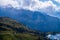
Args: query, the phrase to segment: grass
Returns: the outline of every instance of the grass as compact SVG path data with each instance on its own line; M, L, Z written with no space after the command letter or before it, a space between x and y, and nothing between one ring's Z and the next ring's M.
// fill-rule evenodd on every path
M30 34L26 33L15 33L8 31L4 31L6 32L1 32L0 35L0 40L37 40L38 38L38 36L34 36Z

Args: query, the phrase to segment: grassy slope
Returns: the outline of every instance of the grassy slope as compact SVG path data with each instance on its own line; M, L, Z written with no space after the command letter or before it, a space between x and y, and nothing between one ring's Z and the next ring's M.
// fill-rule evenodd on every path
M23 25L24 24L18 23L18 22L9 18L5 18L5 17L0 17L0 40L45 40L44 38L43 35L39 36L39 33L36 31L30 29L31 29L26 27L26 26ZM42 33L43 34L43 33ZM47 39L46 40L47 40Z

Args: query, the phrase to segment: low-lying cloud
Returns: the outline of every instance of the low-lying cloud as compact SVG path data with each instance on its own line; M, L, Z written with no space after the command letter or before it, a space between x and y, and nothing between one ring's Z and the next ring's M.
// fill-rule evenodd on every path
M43 1L35 0L0 0L0 6L7 7L12 7L17 9L17 8L21 9L19 8L26 9L33 10L44 9L51 6L51 7L56 8L56 6L57 5L53 4L53 2L49 0L50 1L41 2Z
M60 6L58 6L57 5L53 3L53 1L49 0L48 1L40 1L40 0L0 0L0 7L6 8L6 7L11 7L16 9L19 10L20 9L30 10L30 11L42 11L42 12L46 12L48 15L51 15L54 16L55 11L59 11L60 10ZM60 0L55 0L56 2L60 3ZM56 15L55 16L56 16Z

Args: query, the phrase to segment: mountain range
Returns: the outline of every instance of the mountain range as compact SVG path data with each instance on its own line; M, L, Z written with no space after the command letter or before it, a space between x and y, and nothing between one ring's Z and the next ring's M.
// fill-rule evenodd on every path
M27 10L20 9L22 10L17 10L10 8L8 8L4 9L0 8L0 16L10 17L11 18L20 22L25 25L26 25L30 28L36 30L44 32L59 32L60 30L60 19L55 17L50 16L44 13L35 11L36 12Z
M8 17L0 17L0 40L49 40L49 38L45 37L48 33L40 32L36 30L33 30L27 27L27 26L20 23L19 22Z

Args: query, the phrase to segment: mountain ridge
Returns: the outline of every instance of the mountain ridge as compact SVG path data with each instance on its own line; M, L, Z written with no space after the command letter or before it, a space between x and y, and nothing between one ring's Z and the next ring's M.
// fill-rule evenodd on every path
M27 25L29 28L41 31L46 32L50 32L48 31L53 32L54 31L55 32L59 32L60 31L59 27L60 29L59 25L60 27L60 19L58 19L58 18L47 15L45 13L37 12L38 11L33 12L28 10L22 10L24 9L18 10L9 9L5 9L5 12L2 8L1 13L1 15L8 17L9 17L18 21L25 25ZM6 11L8 10L8 12ZM5 15L3 15L4 13ZM6 14L6 13L7 13L8 14ZM45 30L42 30L43 29Z

